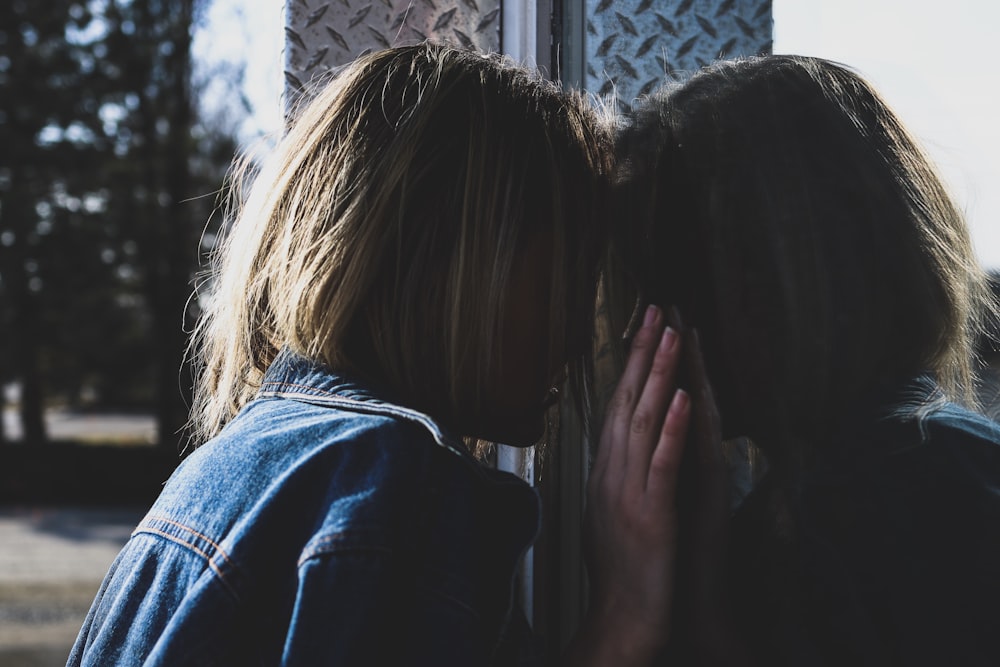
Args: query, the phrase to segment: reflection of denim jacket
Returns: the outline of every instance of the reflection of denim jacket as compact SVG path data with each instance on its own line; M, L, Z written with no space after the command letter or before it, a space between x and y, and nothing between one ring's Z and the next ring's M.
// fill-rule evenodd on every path
M845 421L833 440L836 445L816 458L816 466L795 485L765 476L735 516L731 536L731 582L740 629L761 665L857 666L1000 666L1000 425L954 404L934 399L937 389L926 377L884 402L877 400Z
M379 400L359 385L294 355L282 353L267 373L260 393L218 436L194 452L178 468L109 571L75 645L68 665L372 665L395 664L477 665L491 662L511 613L514 569L538 529L537 494L517 477L480 466L463 447L426 415Z

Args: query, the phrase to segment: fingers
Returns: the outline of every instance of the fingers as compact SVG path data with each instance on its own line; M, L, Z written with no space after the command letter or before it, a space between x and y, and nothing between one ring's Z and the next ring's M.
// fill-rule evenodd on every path
M686 392L675 393L682 346L679 332L680 320L675 309L668 317L657 306L648 306L643 324L634 339L625 368L610 405L603 427L596 460L591 473L591 480L594 485L609 484L613 487L643 493L652 484L658 490L672 489L691 420L691 396ZM677 326L665 326L668 320Z
M588 490L585 536L588 547L588 567L597 608L605 601L613 607L614 618L625 619L630 635L638 628L645 628L659 646L669 634L678 541L677 479L696 404L690 392L675 389L683 347L679 327L667 326L667 316L653 305L646 312L643 324L634 337L627 362L607 413Z
M650 462L647 480L647 492L662 497L673 493L676 488L677 480L689 428L691 411L691 403L688 394L683 390L677 390L672 400Z
M648 483L651 460L659 443L663 441L664 430L675 431L679 425L677 412L671 415L668 411L676 401L675 387L680 345L679 335L673 328L667 327L661 335L649 373L629 423L626 483L645 489ZM680 407L686 406L687 399L686 395L680 397ZM668 424L666 417L673 418Z
M612 469L617 476L624 471L629 449L623 445L627 442L633 414L646 382L661 336L663 325L663 314L659 308L651 305L647 308L642 326L633 340L624 371L619 381L611 401L602 430L598 451L593 470L596 477L606 474Z

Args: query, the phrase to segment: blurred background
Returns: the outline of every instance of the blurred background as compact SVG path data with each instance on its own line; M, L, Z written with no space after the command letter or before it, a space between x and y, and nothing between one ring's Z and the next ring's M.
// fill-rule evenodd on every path
M191 291L220 225L224 178L235 153L278 125L282 4L219 2L205 0L4 0L0 5L0 549L0 665L62 665L106 569L178 460L189 398L190 376L184 361L187 336L199 306ZM248 75L274 90L267 101L250 102L245 91Z
M281 127L286 40L283 0L2 0L0 14L0 667L62 664L106 569L179 459L191 383L183 353L200 304L191 294L222 224L226 172L237 151L265 150ZM991 65L995 25L1000 24L1000 4L969 0L942 3L917 0L753 0L755 17L773 15L773 50L828 57L853 66L875 83L932 154L967 214L981 260L991 271L1000 269L999 127L994 120L999 83ZM587 0L598 11L658 11L671 17L689 11L716 18L743 0ZM310 26L332 5L354 6L351 16L365 16L372 3L359 0L290 0Z

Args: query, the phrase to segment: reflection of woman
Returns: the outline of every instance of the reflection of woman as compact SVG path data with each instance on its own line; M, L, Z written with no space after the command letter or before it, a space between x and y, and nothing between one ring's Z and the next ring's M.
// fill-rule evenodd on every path
M495 58L429 45L375 52L345 69L304 110L256 181L221 253L207 317L200 330L201 375L195 421L207 441L183 462L112 567L75 646L70 665L322 665L476 665L510 662L533 652L511 597L515 567L538 529L538 497L521 479L479 465L462 442L483 439L527 446L542 435L548 390L568 363L573 378L584 376L599 255L604 241L603 206L610 151L609 134L580 100ZM610 430L601 451L632 452L630 475L655 482L655 493L623 488L623 478L613 475L591 493L594 602L585 632L573 646L576 664L643 664L662 639L672 579L658 574L658 587L642 576L673 556L671 469L683 443L689 409L666 379L677 353L639 344L622 392L641 401L621 401L611 422L628 424L634 412L646 415L647 430ZM665 326L655 310L641 340L658 340ZM618 497L651 499L641 504L614 504ZM612 659L626 648L632 661Z
M628 201L636 203L637 233L623 245L641 292L652 302L678 305L688 323L698 328L726 436L747 435L763 455L768 470L731 522L729 588L733 626L761 665L998 664L1000 652L1000 428L973 412L973 342L986 296L984 276L975 262L964 222L924 155L876 93L850 69L819 59L775 56L718 64L650 100L622 139Z

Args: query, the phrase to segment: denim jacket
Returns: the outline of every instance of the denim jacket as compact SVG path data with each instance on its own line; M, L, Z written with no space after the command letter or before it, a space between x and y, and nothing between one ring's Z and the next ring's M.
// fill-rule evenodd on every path
M462 445L425 414L381 400L359 384L285 351L268 370L258 396L218 435L184 460L110 568L70 656L68 665L480 665L494 663L511 616L515 569L539 528L538 495L518 477L481 466Z

